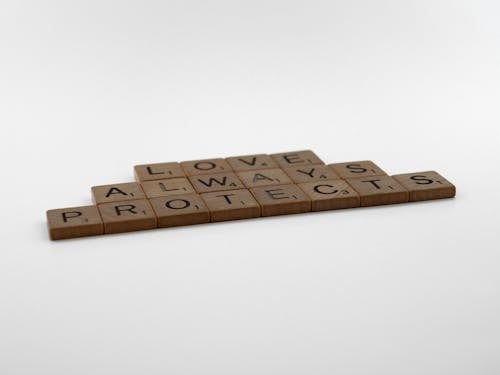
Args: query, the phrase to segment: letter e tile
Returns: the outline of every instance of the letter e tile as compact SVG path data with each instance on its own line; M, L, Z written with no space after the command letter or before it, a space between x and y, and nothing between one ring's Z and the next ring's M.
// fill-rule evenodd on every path
M272 154L271 157L283 168L302 165L306 165L325 164L313 151L309 150L303 150L301 151L294 151L282 153Z
M260 187L249 189L257 201L261 206L261 216L269 216L291 214L309 212L311 209L311 201L309 198L297 185L290 184L288 185L284 185Z

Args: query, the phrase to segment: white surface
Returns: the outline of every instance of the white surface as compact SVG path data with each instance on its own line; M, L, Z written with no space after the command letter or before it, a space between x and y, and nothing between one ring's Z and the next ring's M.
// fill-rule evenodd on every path
M35 374L91 374L274 374L500 374L500 338L499 171L500 35L498 2L466 1L304 1L192 2L14 1L0 2L0 112L2 175L0 278L0 375ZM312 148L327 162L372 159L390 173L436 169L456 184L459 195L451 200L264 219L55 242L48 241L45 225L45 209L90 204L89 186L131 180L133 164Z

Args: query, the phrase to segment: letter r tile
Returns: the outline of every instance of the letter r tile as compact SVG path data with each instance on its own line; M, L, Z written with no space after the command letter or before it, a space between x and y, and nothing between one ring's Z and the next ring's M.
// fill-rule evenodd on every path
M120 183L112 185L107 185L95 186L91 188L93 202L96 204L123 201L129 200L140 199L145 198L145 195L141 187L138 183L134 182L128 183Z
M438 173L434 171L428 171L424 172L420 172L395 175L392 177L404 186L409 192L411 202L416 201L428 200L446 198L451 198L455 196L456 192L455 186Z
M269 186L252 188L250 191L261 206L261 216L269 216L291 214L307 212L311 211L311 200L297 185L289 184L287 185Z
M104 231L106 234L136 231L140 230L153 229L157 227L156 216L148 200L146 199L141 199L139 200L133 200L118 202L104 203L99 205L98 209L101 215L104 225Z

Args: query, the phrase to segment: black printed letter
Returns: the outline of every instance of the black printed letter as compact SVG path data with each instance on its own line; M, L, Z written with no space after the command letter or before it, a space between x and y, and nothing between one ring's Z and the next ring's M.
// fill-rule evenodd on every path
M73 211L69 212L63 212L62 215L63 221L65 222L69 221L66 219L74 218L78 217L82 215L82 213L78 211ZM72 214L72 216L69 216L69 214Z
M114 187L111 187L105 197L107 198L108 197L114 194L121 194L127 196L125 195L129 195L118 188Z
M434 181L430 179L425 176L421 175L415 175L410 177L411 180L416 181L416 184L432 184Z
M133 214L137 214L137 212L133 210L137 207L135 205L131 205L131 204L129 205L123 205L115 206L115 211L117 215L117 216L121 216L121 212L127 211L133 213Z
M322 184L324 185L317 185L314 187L314 191L321 194L334 194L338 192L338 190L334 188L334 186L326 184ZM325 191L325 189L323 189L322 189L324 187L333 189L329 191ZM326 189L326 190L328 190L330 189Z
M174 199L167 201L165 204L165 206L171 209L182 209L186 208L190 206L190 202L188 200L182 199ZM182 206L177 207L172 204L174 202L181 202Z

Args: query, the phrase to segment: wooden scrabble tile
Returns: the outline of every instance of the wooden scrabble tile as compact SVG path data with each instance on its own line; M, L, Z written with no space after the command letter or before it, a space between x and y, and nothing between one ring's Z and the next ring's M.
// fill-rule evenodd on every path
M143 189L145 194L148 198L168 196L179 194L186 194L195 193L195 191L191 184L187 178L175 178L171 179L150 181L145 181L141 183Z
M189 177L189 179L196 191L199 193L218 191L231 190L245 188L245 187L238 177L233 173L217 173L219 174L199 175Z
M190 161L185 161L180 163L183 169L187 176L203 175L208 174L221 173L226 172L224 173L232 172L232 168L226 160L221 158L215 159L210 159Z
M185 177L185 174L179 163L175 162L170 162L166 163L159 163L138 165L134 166L134 171L135 177L137 182L157 180L170 178L174 178Z
M158 227L170 227L206 223L210 222L210 214L203 200L196 194L184 194L165 197L160 197L149 199L157 218Z
M408 191L390 176L370 176L372 177L352 178L346 180L360 196L360 204L362 207L409 202L409 195Z
M279 167L269 155L265 154L257 154L253 155L249 155L232 157L226 158L226 160L230 165L235 172L264 169L275 168Z
M311 200L297 185L289 184L287 185L270 186L251 188L250 191L261 206L261 216L269 216L289 214L308 212L311 210Z
M285 168L283 169L295 184L318 181L334 180L340 178L332 169L325 165L306 165L302 166L298 166Z
M358 207L360 206L360 200L359 196L349 184L343 180L338 179L310 182L299 184L299 187L308 195L312 202L311 207L313 211L333 210L338 209Z
M148 200L146 199L141 199L139 200L133 200L118 202L105 203L98 205L98 209L101 215L104 225L104 233L108 234L113 233L129 232L156 228L157 225L156 216Z
M310 150L303 150L301 151L294 151L283 153L272 154L271 157L283 168L293 166L306 165L325 164L315 153Z
M276 185L291 184L292 182L288 175L282 170L278 168L275 169L257 170L241 172L237 173L238 176L247 188L262 186Z
M364 161L358 161L339 163L329 164L328 166L334 170L342 179L375 176L388 175L372 161L366 160Z
M95 204L107 203L112 202L140 199L145 198L145 195L141 187L138 183L134 182L128 183L120 183L111 185L107 185L95 186L91 188L92 194L92 199Z
M75 207L49 210L46 212L48 228L50 237L53 240L81 237L86 236L99 235L103 234L103 223L96 206L82 206L80 207Z
M438 173L434 171L427 171L425 172L421 172L402 174L391 176L409 191L409 201L417 201L447 198L451 198L455 196L456 192L455 186Z
M232 190L220 192L203 193L201 196L206 203L210 212L211 220L213 222L251 218L255 218L260 216L260 206L250 192L244 188L239 190Z

